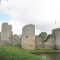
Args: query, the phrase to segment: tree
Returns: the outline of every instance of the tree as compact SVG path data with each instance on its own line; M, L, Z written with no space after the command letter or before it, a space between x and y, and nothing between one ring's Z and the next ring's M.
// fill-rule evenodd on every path
M39 34L39 38L40 36L43 40L44 41L45 41L47 37L47 33L46 32L42 32Z

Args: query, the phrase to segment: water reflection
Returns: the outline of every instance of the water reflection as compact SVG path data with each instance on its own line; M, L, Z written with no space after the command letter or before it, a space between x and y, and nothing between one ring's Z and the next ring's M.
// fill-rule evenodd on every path
M35 54L39 57L41 57L45 60L60 60L60 53L41 53L39 54Z

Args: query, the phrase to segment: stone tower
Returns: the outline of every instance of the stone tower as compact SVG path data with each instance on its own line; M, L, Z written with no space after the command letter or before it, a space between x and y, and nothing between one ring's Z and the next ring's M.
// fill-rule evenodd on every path
M35 26L31 24L29 25L27 25L22 28L22 48L28 50L34 50L35 48Z
M7 25L9 24L5 22L5 23L2 24L1 35L1 42L3 45L7 45L12 43L12 38L13 40L12 35L13 35L12 30L12 26L11 25Z
M55 48L60 50L60 28L59 28L52 30L52 32L54 36L55 44Z

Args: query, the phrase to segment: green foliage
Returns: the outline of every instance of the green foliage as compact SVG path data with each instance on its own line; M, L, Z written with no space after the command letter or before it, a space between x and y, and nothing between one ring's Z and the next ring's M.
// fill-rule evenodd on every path
M47 33L46 32L42 32L39 34L39 38L40 37L44 40L42 41L46 40L47 36Z
M46 42L50 37L51 35L48 35L46 39Z
M3 46L5 47L0 47L0 60L44 60L42 58L38 58L38 57L30 53L29 51L25 50L24 50L18 46Z

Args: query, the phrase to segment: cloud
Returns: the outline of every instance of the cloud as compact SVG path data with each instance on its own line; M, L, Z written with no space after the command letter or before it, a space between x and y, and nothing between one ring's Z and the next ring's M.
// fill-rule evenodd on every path
M0 12L1 12L8 15L11 19L10 19L6 22L10 22L8 23L12 24L14 33L19 34L22 32L21 30L24 25L29 24L34 24L36 27L36 34L39 34L39 32L44 31L49 32L47 33L51 33L51 30L57 27L57 28L60 27L60 0L8 0L8 2L6 1L2 1L2 2L0 6ZM56 25L55 23L56 20Z
M15 20L11 20L7 22L12 25L12 28L13 34L18 34L18 35L22 34L22 27L25 25L19 21Z
M1 31L2 23L4 22L0 22L0 33Z

